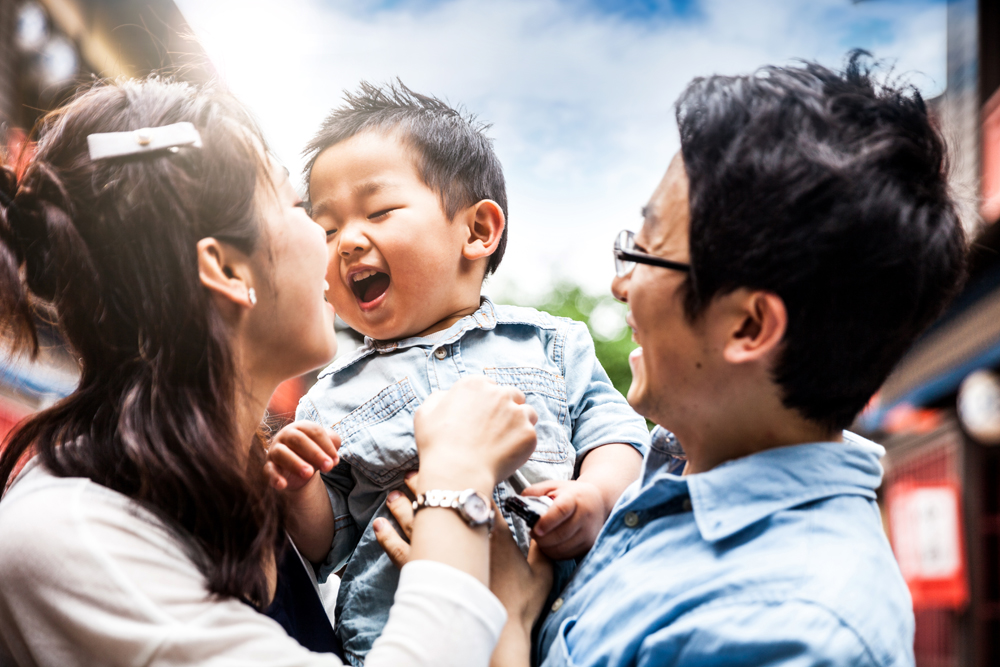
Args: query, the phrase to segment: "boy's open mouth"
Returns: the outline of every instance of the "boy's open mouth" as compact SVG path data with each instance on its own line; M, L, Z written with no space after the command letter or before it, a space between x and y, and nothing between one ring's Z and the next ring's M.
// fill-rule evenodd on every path
M384 294L388 288L390 283L390 278L388 274L372 270L357 274L351 278L350 283L351 288L358 300L363 304L370 303L374 301Z

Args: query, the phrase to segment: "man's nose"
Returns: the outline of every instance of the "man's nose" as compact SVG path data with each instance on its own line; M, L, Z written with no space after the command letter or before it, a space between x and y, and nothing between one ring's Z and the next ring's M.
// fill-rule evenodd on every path
M628 282L630 274L623 277L616 276L612 281L611 288L612 293L615 299L624 303L628 303Z

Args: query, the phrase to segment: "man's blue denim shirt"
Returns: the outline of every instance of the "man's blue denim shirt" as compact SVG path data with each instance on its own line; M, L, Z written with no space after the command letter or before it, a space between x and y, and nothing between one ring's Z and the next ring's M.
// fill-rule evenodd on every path
M913 665L914 621L911 600L884 533L874 495L882 477L882 447L845 431L843 442L814 443L769 450L723 464L707 472L681 477L668 439L657 428L641 479L623 494L596 543L544 621L536 648L542 666L783 665Z
M536 451L521 470L530 481L573 478L584 455L598 445L627 442L645 454L649 438L646 425L614 388L596 357L586 325L531 309L497 305L484 298L479 309L442 332L383 344L368 338L359 350L322 371L316 384L300 402L297 417L333 427L342 438L341 463L324 477L334 511L336 530L332 549L320 572L322 579L345 564L336 607L336 625L349 661L359 665L386 623L399 575L377 542L370 524L379 516L392 519L384 501L389 491L403 487L405 474L418 466L413 430L413 413L433 390L446 390L465 375L485 375L499 384L519 387L538 414ZM523 549L528 548L528 529L518 517L506 517ZM499 506L511 489L504 483L494 493Z

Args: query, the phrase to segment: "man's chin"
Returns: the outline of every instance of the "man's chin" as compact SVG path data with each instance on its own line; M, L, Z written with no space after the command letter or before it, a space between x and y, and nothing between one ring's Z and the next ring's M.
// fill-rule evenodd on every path
M632 407L642 415L641 407L644 402L646 391L645 373L642 361L642 348L640 347L632 351L629 356L629 362L632 373L632 381L629 389L627 393L627 400Z

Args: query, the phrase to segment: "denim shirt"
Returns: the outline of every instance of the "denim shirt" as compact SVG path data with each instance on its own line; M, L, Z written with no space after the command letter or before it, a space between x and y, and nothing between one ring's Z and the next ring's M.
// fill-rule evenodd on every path
M446 390L465 375L485 375L501 385L518 387L538 414L536 451L521 470L530 482L574 478L583 456L598 445L627 442L645 454L649 438L645 423L616 391L596 357L586 325L526 308L496 305L484 298L479 309L442 333L385 343L367 339L359 350L325 369L300 403L296 418L312 420L335 429L341 437L341 463L324 477L334 511L335 535L330 553L320 568L321 579L344 566L336 607L336 627L350 662L359 665L386 622L399 575L379 546L371 526L376 517L392 518L384 502L390 490L403 487L405 473L418 468L412 414L433 390ZM504 515L525 551L529 541L527 526L519 518ZM499 506L512 491L505 482L493 492Z
M655 437L640 480L623 494L594 546L540 628L537 662L545 667L599 665L603 667L679 665L913 665L914 619L910 597L883 531L874 493L881 481L881 447L845 431L844 440L771 449L724 464L704 473L682 477L669 471L676 463Z

